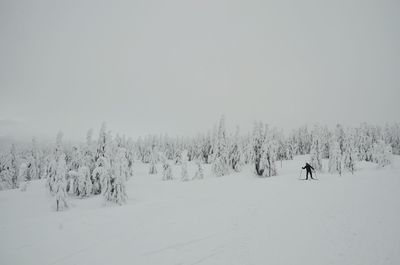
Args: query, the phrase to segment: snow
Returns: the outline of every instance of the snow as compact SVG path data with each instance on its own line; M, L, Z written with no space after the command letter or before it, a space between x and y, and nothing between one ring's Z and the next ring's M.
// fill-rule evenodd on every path
M180 166L173 165L174 181L162 181L161 169L157 175L148 175L148 164L134 163L134 175L127 183L128 202L121 206L105 204L102 195L83 199L69 199L70 209L60 212L54 211L54 197L48 194L43 180L30 182L26 191L10 190L0 192L0 264L174 264L242 264L361 264L400 264L400 156L395 156L393 165L380 169L374 164L366 162L358 163L355 175L345 172L340 176L326 173L317 175L318 181L298 181L300 169L307 157L298 156L292 161L277 162L278 177L259 178L254 175L250 166L245 166L242 172L220 177L211 176L210 166L204 166L205 179L185 182L180 181ZM194 162L189 162L188 167L190 178L195 174L196 166ZM327 161L323 160L324 168L327 169Z

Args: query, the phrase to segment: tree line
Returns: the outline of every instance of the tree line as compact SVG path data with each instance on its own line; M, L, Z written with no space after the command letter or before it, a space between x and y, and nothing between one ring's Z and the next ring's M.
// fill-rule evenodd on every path
M339 124L333 128L319 125L303 126L286 134L281 130L270 126L262 122L255 122L252 132L241 134L238 126L234 132L226 130L225 117L221 117L220 121L212 130L193 137L172 137L165 135L149 135L135 140L117 135L113 136L104 123L101 127L97 138L93 140L93 130L88 131L85 142L77 144L63 143L63 133L57 133L55 142L49 145L39 144L34 138L29 146L17 146L14 142L10 148L0 151L0 189L25 189L28 182L35 179L46 179L46 186L50 194L55 195L57 211L68 207L68 196L86 197L99 194L103 195L106 201L122 205L126 200L125 182L134 175L133 168L134 161L149 164L149 174L156 174L161 170L163 180L173 180L171 166L178 163L181 167L181 180L187 181L193 178L200 179L204 177L203 164L210 164L212 173L218 177L241 171L243 165L252 164L255 175L261 177L278 176L277 161L290 160L296 155L310 154L310 164L317 170L340 174L344 171L353 173L356 169L356 161L371 161L382 167L391 163L393 154L400 154L400 123L377 126L363 123L356 127L345 127ZM197 170L192 178L188 175L187 164L190 160L195 162ZM328 168L323 168L322 159L328 159Z

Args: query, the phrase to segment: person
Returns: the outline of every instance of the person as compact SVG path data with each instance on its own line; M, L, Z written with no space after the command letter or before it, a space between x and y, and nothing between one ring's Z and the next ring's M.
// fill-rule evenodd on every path
M306 180L308 180L308 175L310 174L311 179L315 180L314 179L312 176L312 170L314 170L314 169L310 164L306 163L307 164L303 167L302 168L302 169L306 169Z

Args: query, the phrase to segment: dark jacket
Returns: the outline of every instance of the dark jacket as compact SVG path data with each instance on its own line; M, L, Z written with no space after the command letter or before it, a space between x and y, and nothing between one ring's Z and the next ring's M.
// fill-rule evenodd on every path
M306 164L303 168L302 166L302 169L306 169L307 171L312 172L310 171L315 169L309 164L307 162Z

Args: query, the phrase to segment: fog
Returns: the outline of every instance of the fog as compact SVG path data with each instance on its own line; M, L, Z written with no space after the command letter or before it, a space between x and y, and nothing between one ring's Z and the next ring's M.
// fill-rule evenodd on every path
M400 1L390 1L211 1L35 1L1 0L0 8L0 119L24 124L26 134L54 135L58 130L63 130L67 138L83 138L88 128L98 129L104 120L113 131L135 137L149 133L167 133L171 135L192 135L211 128L223 113L226 117L229 126L240 125L244 131L250 130L254 120L261 120L282 128L289 129L305 124L357 124L364 121L376 124L399 121L400 105Z

